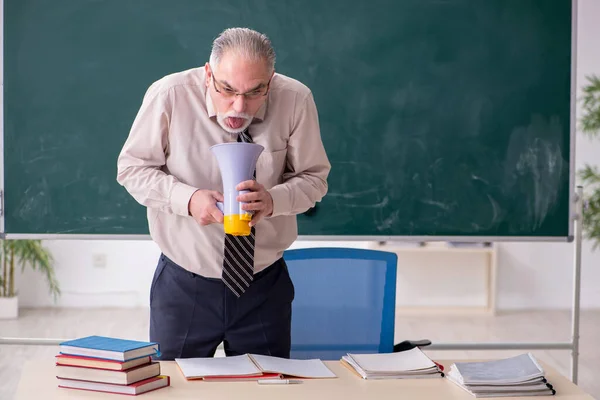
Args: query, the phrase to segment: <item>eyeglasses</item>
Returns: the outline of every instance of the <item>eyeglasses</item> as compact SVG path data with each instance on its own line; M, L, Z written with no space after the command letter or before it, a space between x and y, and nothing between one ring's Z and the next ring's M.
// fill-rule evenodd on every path
M266 87L254 89L254 90L244 93L239 93L232 89L231 88L222 86L220 83L218 84L219 88L217 86L217 81L213 71L212 78L213 84L215 91L224 97L229 98L240 96L244 96L248 100L255 100L261 97L266 96L269 90L271 79L269 81L266 86Z

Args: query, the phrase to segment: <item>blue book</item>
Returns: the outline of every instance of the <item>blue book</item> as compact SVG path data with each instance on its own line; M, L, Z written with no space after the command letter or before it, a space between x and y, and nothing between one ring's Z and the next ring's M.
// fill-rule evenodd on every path
M143 357L154 355L160 356L159 344L155 342L146 342L99 336L90 336L63 342L59 345L61 354L97 358L121 361L127 361Z

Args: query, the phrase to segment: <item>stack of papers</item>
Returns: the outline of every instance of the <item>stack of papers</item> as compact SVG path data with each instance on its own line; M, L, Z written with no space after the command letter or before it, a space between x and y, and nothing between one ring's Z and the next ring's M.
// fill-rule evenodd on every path
M438 378L444 376L438 364L434 362L417 347L410 350L394 353L360 354L348 354L341 359L342 364L351 369L364 379L389 379L412 378Z
M448 379L462 388L477 398L496 397L541 396L554 395L556 392L544 376L544 371L530 352L515 357L485 362L458 362L452 365L447 375Z
M189 358L185 359L177 358L175 360L179 368L186 379L200 379L208 381L225 381L269 379L289 377L302 378L335 378L336 376L332 371L328 369L320 359L306 360L287 359L269 356L250 354L245 355L213 358Z

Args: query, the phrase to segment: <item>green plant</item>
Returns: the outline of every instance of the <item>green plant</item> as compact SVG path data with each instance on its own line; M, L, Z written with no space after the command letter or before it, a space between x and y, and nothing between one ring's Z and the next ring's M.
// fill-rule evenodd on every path
M582 170L578 172L584 186L586 192L584 196L585 205L583 215L583 228L586 237L594 242L594 249L600 247L600 169L596 166L586 164ZM583 114L580 120L582 132L593 138L600 136L600 77L594 76L590 76L587 83L583 88Z
M55 301L60 294L60 290L58 282L55 277L52 257L50 253L42 244L40 240L2 240L0 248L1 263L0 286L0 297L13 297L16 295L15 286L15 266L20 264L22 272L27 266L44 274L48 283L49 289Z

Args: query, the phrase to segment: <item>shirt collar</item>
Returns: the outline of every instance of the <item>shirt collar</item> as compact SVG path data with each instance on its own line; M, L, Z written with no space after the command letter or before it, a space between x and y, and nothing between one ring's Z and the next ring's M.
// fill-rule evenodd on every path
M213 104L209 89L207 87L206 92L206 104L208 115L211 118L216 116L216 111ZM261 106L253 118L257 120L263 121L265 117L267 106L268 101L271 93L267 94L267 99Z

